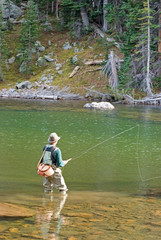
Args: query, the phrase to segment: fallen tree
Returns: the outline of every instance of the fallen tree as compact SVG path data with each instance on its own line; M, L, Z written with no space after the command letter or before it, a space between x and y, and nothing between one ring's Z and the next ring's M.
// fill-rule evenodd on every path
M98 96L102 97L102 99L104 99L108 100L112 102L114 102L114 101L118 103L135 105L139 104L150 105L161 105L161 92L160 94L156 94L150 97L146 97L141 99L135 99L131 96L126 94L121 94L117 92L117 93L112 95L107 93L102 93L95 90L89 89L84 87L84 89L91 93L93 97Z
M105 61L103 60L95 60L86 62L85 61L85 65L100 65Z
M101 38L105 38L107 42L113 42L115 46L119 49L120 49L120 47L119 43L118 43L112 38L107 37L105 33L99 29L96 25L92 25L94 32L100 36Z
M70 75L69 78L71 78L77 73L80 68L79 66L76 66Z
M142 99L136 100L134 98L134 104L138 104L153 105L161 105L161 94L156 94L150 97L146 97Z
M90 89L84 87L84 89L91 93L95 94L93 95L102 96L100 97L105 98L109 100L110 102L112 99L111 95L107 93L103 93Z

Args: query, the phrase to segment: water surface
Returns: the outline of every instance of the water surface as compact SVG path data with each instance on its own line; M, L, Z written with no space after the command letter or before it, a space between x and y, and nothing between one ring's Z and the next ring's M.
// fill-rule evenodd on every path
M115 109L111 111L102 111L83 108L84 101L65 102L61 101L30 101L8 100L0 99L0 157L1 169L0 179L1 183L0 188L1 201L6 201L27 206L37 211L34 218L23 220L18 220L2 222L1 229L3 233L3 239L39 239L63 239L68 239L68 237L75 237L75 239L102 239L122 239L144 239L150 227L152 235L148 239L157 239L159 232L153 238L154 229L160 220L160 213L158 209L160 202L160 198L154 199L152 204L145 195L150 191L159 192L161 179L161 108L152 106L133 106L115 105ZM69 190L68 196L63 198L55 191L53 196L44 198L42 183L42 178L37 175L36 169L43 147L47 142L48 137L51 132L57 132L61 137L58 146L61 148L64 160L74 156L72 161L63 169L63 174ZM149 220L148 210L151 203L153 207L153 216L159 219L152 225L146 225ZM135 233L132 229L138 230L140 224L140 237L134 237ZM146 205L145 212L140 212L141 207ZM142 219L146 212L147 214L145 223ZM129 238L127 233L129 230L133 237ZM120 221L125 212L125 221ZM125 228L131 222L130 229ZM129 211L127 214L126 205L128 205ZM56 204L58 211L54 210ZM66 219L60 224L62 218ZM45 219L46 209L48 214ZM139 219L137 224L135 217ZM109 220L115 217L115 221ZM57 229L53 223L57 223ZM21 228L22 223L25 227Z

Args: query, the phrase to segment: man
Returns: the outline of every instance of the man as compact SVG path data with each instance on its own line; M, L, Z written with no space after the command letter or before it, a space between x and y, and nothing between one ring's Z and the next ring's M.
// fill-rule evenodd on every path
M49 145L48 143L45 147L44 145L43 151L46 149L42 162L45 164L53 165L52 166L53 170L54 168L54 173L52 176L48 177L44 177L43 183L44 189L45 192L48 193L53 191L53 187L54 187L63 193L66 193L68 190L61 172L61 170L60 168L65 166L71 159L71 158L67 160L62 160L62 156L61 151L60 149L56 147L56 145L58 142L60 138L56 133L51 133L48 139Z

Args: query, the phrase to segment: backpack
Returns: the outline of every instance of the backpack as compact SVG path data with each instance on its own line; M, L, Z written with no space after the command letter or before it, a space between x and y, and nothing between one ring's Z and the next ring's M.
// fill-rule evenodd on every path
M42 155L37 166L37 172L40 176L44 177L48 177L53 175L55 171L54 170L51 165L53 164L51 163L54 163L53 153L56 149L56 147L52 147L50 151L46 151L47 147L47 145L45 149L46 150L44 150Z
M54 161L53 154L56 149L56 147L52 147L50 151L48 151L46 150L43 157L42 162L42 163L50 165L54 164Z

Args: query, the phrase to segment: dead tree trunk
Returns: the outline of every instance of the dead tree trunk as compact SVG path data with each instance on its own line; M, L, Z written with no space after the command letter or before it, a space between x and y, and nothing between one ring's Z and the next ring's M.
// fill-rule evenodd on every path
M89 26L89 21L87 13L86 8L85 6L82 6L80 10L82 20L83 24L83 27L88 28Z
M113 49L110 54L111 67L112 75L111 84L110 84L113 89L115 90L116 88L119 84L118 76L117 72L116 63L114 56L114 54Z
M105 33L106 31L107 33L108 25L106 18L107 10L105 8L108 3L108 0L103 0L103 25L102 29Z
M51 12L53 15L54 11L54 1L52 1L51 4Z
M149 0L147 1L148 5L148 38L147 49L148 47L147 52L147 66L146 81L146 88L147 94L148 96L152 96L153 95L152 93L151 86L151 82L150 67L150 60L151 56L150 51L150 42L151 38L150 27L150 7Z
M59 19L59 0L56 0L56 11L55 9L56 18Z
M159 18L159 24L160 26L159 31L159 35L158 48L159 55L159 59L161 59L161 13L160 11ZM161 1L160 3L160 7L159 8L161 12ZM161 73L161 70L160 71Z

